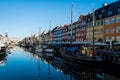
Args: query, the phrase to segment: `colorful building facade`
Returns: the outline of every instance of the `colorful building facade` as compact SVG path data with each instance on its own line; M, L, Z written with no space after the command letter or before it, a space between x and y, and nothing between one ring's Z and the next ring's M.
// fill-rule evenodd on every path
M69 34L68 36L68 29L69 25L65 24L67 25L64 25L63 29L62 27L62 42L68 42L69 39L68 38Z
M76 33L76 42L84 42L82 41L86 40L86 16L82 15L80 15L78 22L77 20Z
M53 35L52 39L54 39L51 41L56 42L71 42L69 41L76 42L81 42L85 41L89 42L93 42L93 32L94 34L94 41L97 42L105 42L110 40L115 41L120 41L120 0L117 1L112 3L108 5L105 2L101 8L97 9L91 13L90 13L87 15L80 15L79 19L71 24L72 23L64 25L63 27L59 26L55 27L52 31L52 35ZM44 36L46 38L45 41L48 41L48 38ZM94 31L93 29L94 26Z
M56 26L52 31L53 38L52 36L53 40L51 41L56 42L62 42L62 30L63 32L62 28L64 27L60 26Z
M104 33L105 37L105 40L108 41L112 40L113 41L120 41L120 0L118 0L118 1L111 4L110 5L106 13L106 17L104 23L105 21L105 33L104 31L105 35Z

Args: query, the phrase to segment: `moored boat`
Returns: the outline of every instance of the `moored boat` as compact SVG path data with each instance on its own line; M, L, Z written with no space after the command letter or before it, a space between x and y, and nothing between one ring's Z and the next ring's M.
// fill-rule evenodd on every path
M43 57L50 59L51 59L55 56L54 55L53 53L43 52L42 55L43 53Z
M75 50L70 52L69 50L68 52L69 49L64 50L64 52L61 52L61 56L62 58L76 63L84 65L94 66L98 67L102 66L102 58L101 57L96 55L88 50L91 50L86 48L85 48L77 49L77 48L72 50Z
M7 44L5 43L0 43L0 52L6 52Z
M47 48L43 49L43 52L53 53L54 52L54 48Z
M61 57L67 60L80 64L84 65L95 66L99 67L102 66L102 59L98 56L87 56L83 54L79 55L68 53L61 53Z

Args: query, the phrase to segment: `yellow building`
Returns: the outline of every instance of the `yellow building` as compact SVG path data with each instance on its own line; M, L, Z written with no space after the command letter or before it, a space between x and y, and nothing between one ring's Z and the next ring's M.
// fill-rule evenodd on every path
M105 37L106 41L112 40L113 41L120 41L120 14L106 18L105 19Z
M94 11L94 41L99 42L104 42L112 40L113 41L120 41L120 0L117 1L112 3L108 5L107 4L103 4L103 7L100 8ZM93 22L92 24L93 20L92 21L93 17L93 13L89 14L87 16L87 22L86 29L87 35L86 37L87 41L92 42L93 40Z
M94 21L94 41L96 42L100 41L104 42L104 19L100 19L102 20L98 20ZM92 42L93 40L93 23L91 22L89 23L87 23L87 29L86 27L87 36L86 37L87 41Z

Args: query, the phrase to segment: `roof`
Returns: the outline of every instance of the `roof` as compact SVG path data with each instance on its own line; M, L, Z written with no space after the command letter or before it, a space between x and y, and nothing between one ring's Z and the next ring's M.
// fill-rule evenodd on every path
M2 38L3 36L0 34L0 35Z
M117 10L119 7L120 9L120 0L117 1L112 3L105 6L103 6L100 8L95 10L95 19L98 20L112 16L119 14ZM87 15L87 23L92 22L92 14L93 12ZM113 10L113 14L109 16L108 15L108 11L111 11L109 10ZM100 18L100 16L101 16L101 17Z
M37 37L41 35L38 33L34 35L36 36L34 37Z
M46 30L42 32L42 34L46 34L49 33L49 30Z

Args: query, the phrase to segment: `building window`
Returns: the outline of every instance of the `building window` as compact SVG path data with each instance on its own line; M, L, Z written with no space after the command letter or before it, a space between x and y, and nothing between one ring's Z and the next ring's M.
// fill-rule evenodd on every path
M89 24L87 24L86 28L89 28Z
M120 33L120 26L118 26L116 31L118 32L116 33Z
M106 34L110 34L110 29L106 29Z
M102 13L106 12L105 11L105 9L102 9Z
M111 33L112 35L115 31L114 27L112 27L111 29Z
M95 13L98 14L98 12Z
M89 28L93 26L92 25L90 22L89 27Z
M94 22L94 26L96 27L96 22Z
M98 20L97 25L100 26L100 22Z
M108 16L112 15L113 11L111 10L112 11L108 11Z
M110 20L106 20L105 23L106 21L106 25L110 24Z
M117 17L117 22L120 22L120 16Z
M99 21L99 26L101 26L101 21Z
M88 18L88 22L90 22L90 18Z
M120 13L120 8L118 8L118 13Z
M102 18L102 14L99 14L99 19Z
M103 31L105 30L101 29L101 33L105 32Z
M106 40L109 40L110 38L111 37L106 37Z
M110 38L113 40L115 40L115 37L113 36Z
M113 17L111 20L112 25L115 21L115 19Z
M120 41L120 36L117 36L116 39L118 41Z
M103 20L101 20L101 25L103 25Z

